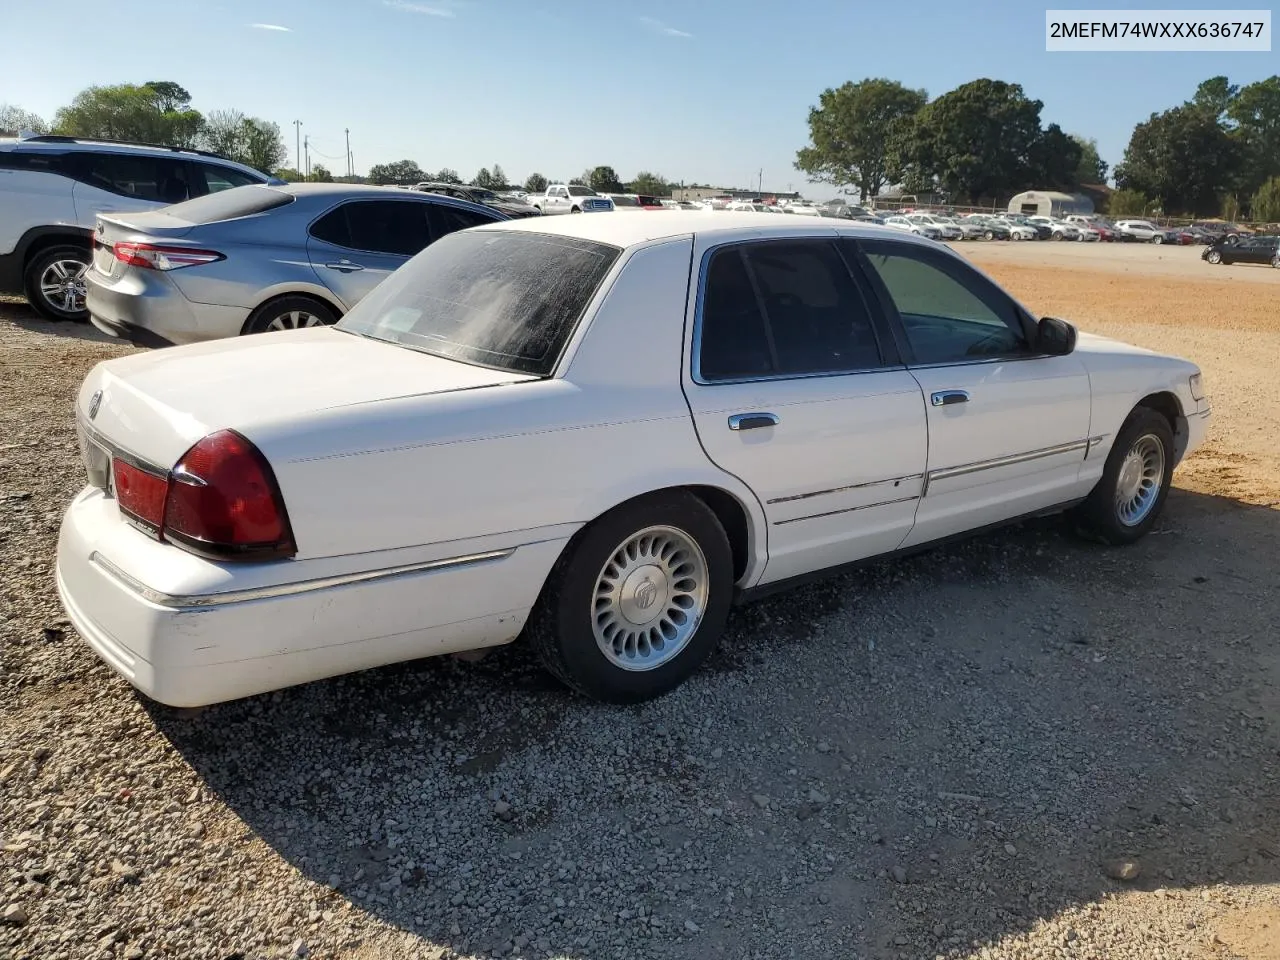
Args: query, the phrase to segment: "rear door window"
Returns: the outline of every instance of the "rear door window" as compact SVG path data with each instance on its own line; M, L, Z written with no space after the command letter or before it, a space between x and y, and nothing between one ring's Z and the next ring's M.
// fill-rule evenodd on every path
M315 222L308 231L313 237L335 245L354 250L410 257L421 251L430 241L427 217L428 202L414 200L359 200L345 202Z
M443 203L429 204L429 218L433 240L451 233L476 226L497 221L499 217L486 215L477 211L462 209Z
M121 196L149 202L173 204L188 200L194 193L189 182L190 168L185 160L136 154L86 152L68 157L77 170L76 179L90 186Z
M200 162L195 164L198 174L198 178L203 181L205 192L212 193L247 185L260 184L262 180L241 171L220 165Z

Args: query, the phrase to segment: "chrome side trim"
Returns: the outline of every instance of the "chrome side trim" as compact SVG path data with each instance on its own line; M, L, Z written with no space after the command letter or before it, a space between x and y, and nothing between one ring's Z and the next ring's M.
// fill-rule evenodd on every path
M928 479L933 482L1006 466L1019 464L1053 456L1087 449L1089 441L1083 439L1017 454L930 471Z
M1109 433L1088 438L1084 455L1084 459L1087 460L1095 447L1099 445L1110 436Z
M366 583L415 574L475 565L505 559L516 551L516 547L475 554L282 584L219 593L190 595L174 595L155 590L128 574L96 551L92 552L89 559L115 580L148 602L173 609L200 609L229 604L290 596L358 583Z
M895 504L917 501L921 497L914 495L913 496L891 499L863 505L823 512L811 515L775 521L773 525L782 525L809 520L827 517Z
M791 502L858 489L863 489L888 484L896 485L911 480L923 479L923 475L917 474L900 477L859 483L783 497L768 500L766 504L771 505Z

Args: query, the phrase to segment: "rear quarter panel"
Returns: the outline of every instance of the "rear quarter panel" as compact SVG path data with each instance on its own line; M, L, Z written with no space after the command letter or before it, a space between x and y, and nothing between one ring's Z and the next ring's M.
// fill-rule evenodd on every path
M464 554L469 541L517 531L530 543L545 531L579 527L627 499L666 487L703 483L724 489L740 501L763 530L760 507L743 483L712 465L700 446L679 382L692 242L688 238L634 250L613 270L555 378L353 406L308 415L304 422L264 422L245 431L274 465L303 559L451 542ZM753 538L752 549L763 563L764 540Z

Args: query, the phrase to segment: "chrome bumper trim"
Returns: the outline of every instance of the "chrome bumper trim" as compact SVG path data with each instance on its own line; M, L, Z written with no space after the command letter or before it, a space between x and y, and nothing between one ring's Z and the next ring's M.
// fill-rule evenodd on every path
M1088 440L1083 439L1053 446L988 460L969 463L947 468L931 471L928 478L930 483L992 469L1019 464L1062 454L1086 450L1089 444Z
M215 606L290 596L352 584L373 582L421 573L481 564L504 559L512 555L516 547L475 554L282 584L219 593L190 595L173 595L156 590L142 583L94 550L90 555L90 561L123 586L148 602L172 609L203 609Z

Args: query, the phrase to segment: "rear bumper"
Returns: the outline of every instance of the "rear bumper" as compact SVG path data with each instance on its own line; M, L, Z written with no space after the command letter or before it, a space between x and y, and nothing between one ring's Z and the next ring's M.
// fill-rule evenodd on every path
M75 497L63 520L57 552L57 590L67 614L79 634L111 668L148 697L171 706L199 706L226 701L390 663L505 643L517 637L564 540L551 540L470 556L447 558L403 572L403 568L365 571L342 577L313 577L314 562L233 565L208 562L147 538L123 524L114 502L92 486ZM125 569L179 573L186 583L153 586ZM261 580L266 567L278 582L263 587Z
M131 271L118 278L109 278L91 268L86 275L86 306L95 327L109 335L128 340L140 346L152 347L191 343L239 335L248 317L249 309L197 303L188 300L168 277L157 271Z

